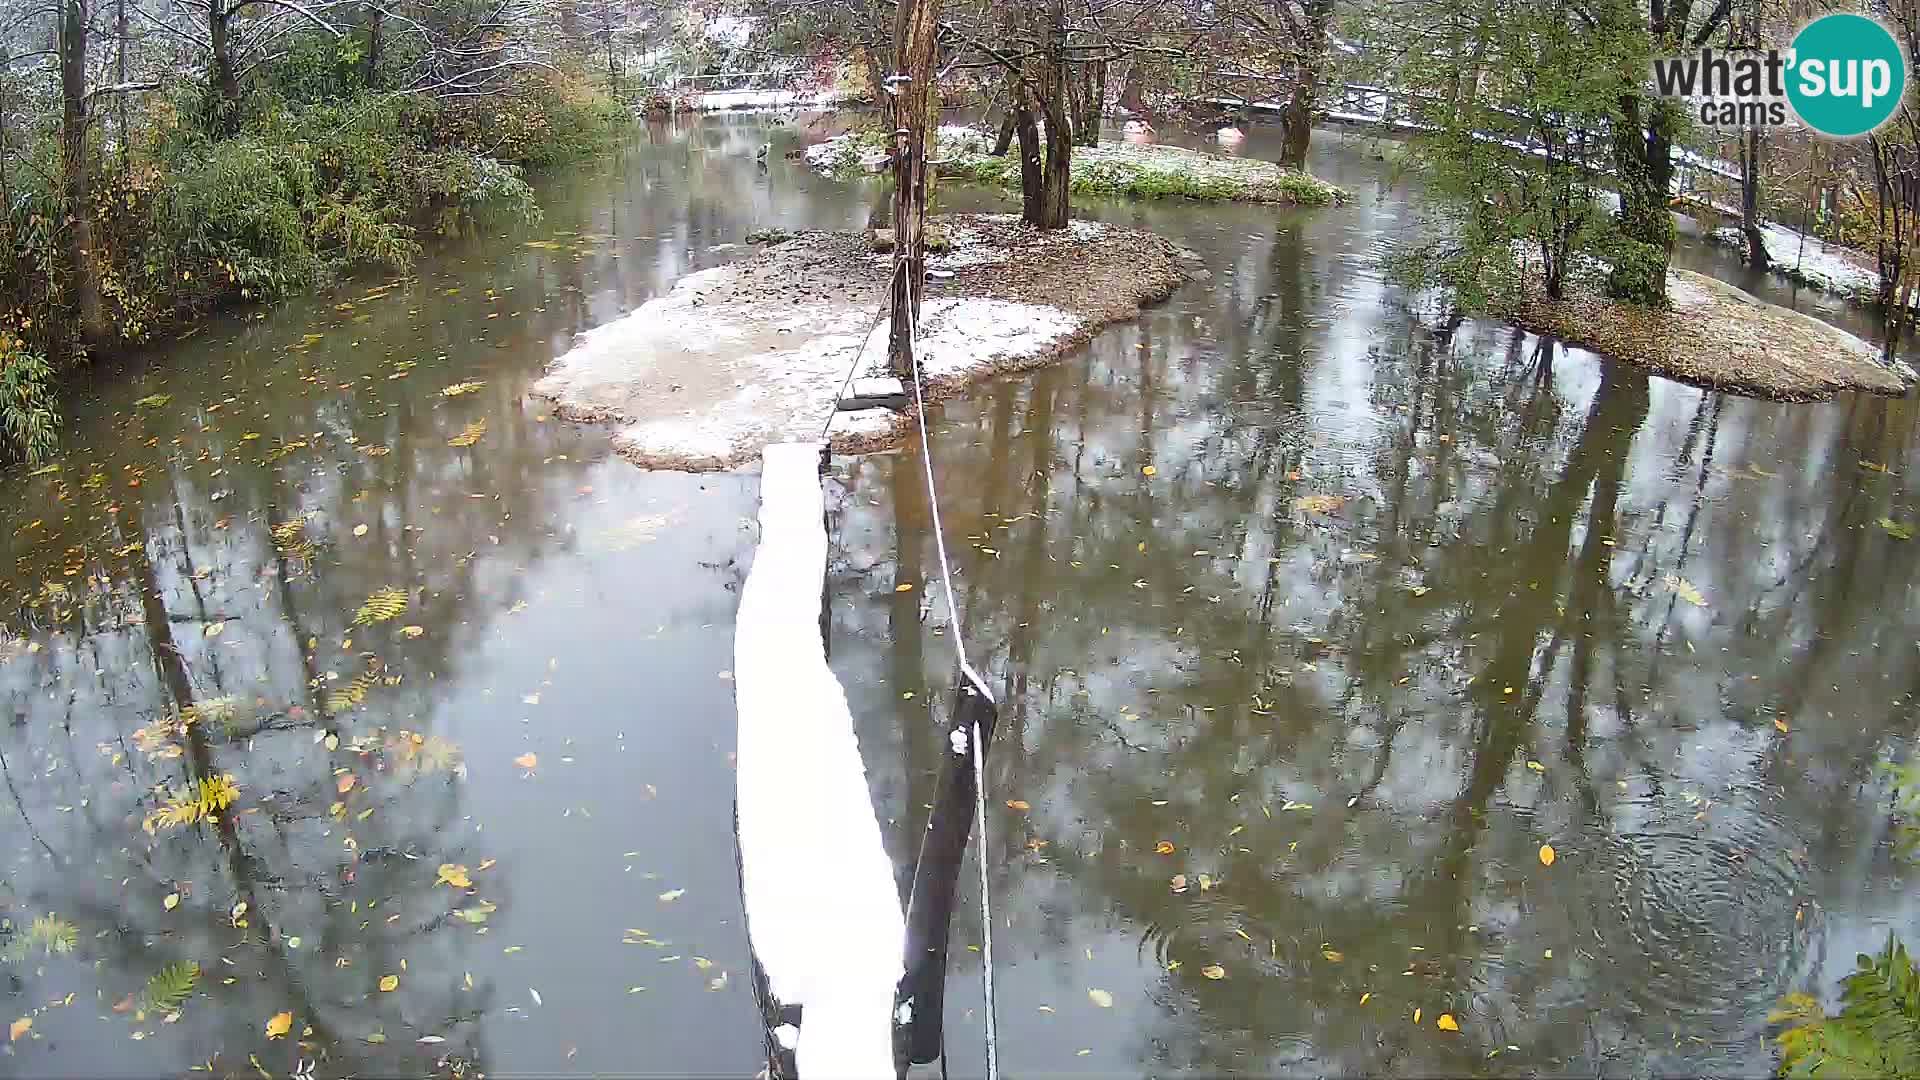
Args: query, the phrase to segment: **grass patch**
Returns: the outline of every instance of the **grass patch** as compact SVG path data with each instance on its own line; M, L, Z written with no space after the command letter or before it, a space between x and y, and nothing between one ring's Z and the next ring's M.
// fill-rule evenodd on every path
M1178 147L1107 142L1097 147L1075 147L1070 188L1073 194L1249 202L1323 207L1344 202L1349 196L1345 190L1301 172L1259 160L1227 157ZM943 126L936 141L935 155L942 159L941 176L1018 191L1021 183L1020 161L1013 154L997 157L990 155L991 139L979 131L955 126ZM862 130L822 143L808 151L808 160L816 169L833 178L848 181L871 175L887 155L889 138L883 130Z

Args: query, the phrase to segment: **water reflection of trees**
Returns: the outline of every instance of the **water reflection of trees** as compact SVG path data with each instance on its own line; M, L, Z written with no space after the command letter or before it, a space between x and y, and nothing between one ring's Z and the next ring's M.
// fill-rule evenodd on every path
M1325 240L1280 223L1224 287L1103 339L1090 361L946 410L936 441L949 539L961 541L963 625L1005 686L996 788L1035 809L996 812L999 904L1017 913L1010 949L1067 965L1072 928L1123 918L1149 939L1140 971L1161 1021L1138 1036L1138 1059L1191 1071L1487 1071L1489 1052L1520 1045L1530 1061L1768 1068L1760 1033L1770 996L1822 976L1825 942L1889 913L1870 888L1879 809L1854 793L1911 725L1910 608L1913 568L1876 519L1909 513L1910 405L1869 399L1797 408L1705 395L1571 355L1553 343L1471 323L1445 334L1369 310L1365 322L1340 309L1368 280L1334 286ZM923 710L951 681L942 606L892 588L935 579L912 455L850 463L837 521L835 665L847 674L903 857L923 816L936 759ZM1698 902L1659 891L1685 867L1732 883ZM1031 1067L1070 1067L1071 1045L1029 1045ZM1331 516L1297 506L1310 493L1347 499ZM1463 1035L1442 1038L1431 1026L1442 1009L1460 1017ZM1174 895L1173 872L1220 882ZM1549 840L1566 853L1551 872L1535 856ZM1229 985L1200 977L1210 962L1228 968Z

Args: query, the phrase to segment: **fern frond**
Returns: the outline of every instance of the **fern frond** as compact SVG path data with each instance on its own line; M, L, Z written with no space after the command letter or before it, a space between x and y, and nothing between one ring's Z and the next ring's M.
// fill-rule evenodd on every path
M472 393L481 389L487 384L483 381L464 381L443 388L440 392L442 396L450 398Z
M165 1013L177 1011L193 993L201 973L199 965L192 961L184 961L166 966L149 978L143 991L142 999L146 1007L155 1011Z
M329 714L335 714L349 710L362 704L371 688L378 683L378 678L371 672L363 672L350 681L329 691L325 701L326 709Z
M1782 1050L1782 1074L1799 1077L1903 1076L1920 1075L1920 976L1905 948L1890 933L1887 945L1877 956L1859 955L1856 970L1842 981L1842 1011L1829 1017L1807 994L1789 995L1769 1020L1790 1025L1776 1039Z
M239 797L240 788L230 775L221 776L192 783L184 790L168 790L160 807L149 813L143 823L143 828L150 834L207 820L231 806Z
M362 625L374 622L391 620L405 613L408 607L408 593L398 588L388 587L374 592L358 610L354 620L355 625Z
M0 959L9 962L22 962L37 950L44 955L66 955L76 951L78 940L78 926L54 914L37 916L24 932L17 931L5 950L0 952Z

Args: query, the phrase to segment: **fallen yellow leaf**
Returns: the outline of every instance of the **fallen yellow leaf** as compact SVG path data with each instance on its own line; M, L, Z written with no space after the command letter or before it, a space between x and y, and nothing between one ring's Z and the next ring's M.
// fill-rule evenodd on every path
M1460 1028L1454 1018L1449 1014L1443 1013L1436 1022L1436 1026L1441 1030L1458 1032Z
M1147 465L1142 467L1141 471L1143 475L1151 477L1155 475L1156 471L1155 467L1151 465Z
M1789 732L1789 725L1783 720L1776 718L1773 723L1777 730L1783 733Z
M905 593L913 590L914 586L912 583L903 583L896 586L895 591L898 593Z
M1540 848L1538 854L1539 861L1546 866L1552 866L1556 859L1556 852L1552 846L1543 844Z
M1031 809L1030 804L1024 800L1019 800L1007 800L1006 805L1011 809L1022 811L1026 811Z
M438 873L436 884L445 883L453 887L462 889L470 888L472 884L467 867L461 864L443 864L438 867Z
M1173 854L1176 849L1174 844L1169 841L1162 840L1158 842L1155 848L1156 853L1163 855Z
M1203 976L1211 980L1219 980L1226 978L1226 971L1221 965L1209 965L1202 968L1201 972Z
M163 900L163 905L164 909L170 911L178 906L180 899L177 892L168 894Z
M536 767L538 763L538 759L537 754L530 752L514 758L514 763L518 766L524 769L532 769Z
M265 1027L266 1036L270 1039L279 1038L287 1035L291 1029L293 1017L291 1012L280 1012L271 1017Z
M1423 1010L1420 1008L1416 1008L1413 1012L1413 1023L1417 1025L1420 1023Z
M10 1041L18 1041L29 1032L33 1024L33 1020L29 1017L21 1017L10 1024Z
M391 992L397 989L399 983L399 979L397 975L389 974L384 976L379 980L378 985L379 990L383 992Z
M1099 989L1089 989L1088 993L1091 1001L1097 1006L1103 1008L1111 1008L1114 1003L1113 995L1107 991Z
M337 791L343 794L348 792L357 784L357 779L351 772L340 776L337 782Z

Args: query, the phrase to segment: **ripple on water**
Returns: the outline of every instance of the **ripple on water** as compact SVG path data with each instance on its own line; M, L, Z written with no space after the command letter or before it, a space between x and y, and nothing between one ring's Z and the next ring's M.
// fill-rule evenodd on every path
M1610 879L1609 908L1598 915L1596 928L1618 978L1617 989L1642 1015L1670 1017L1674 1026L1695 1035L1739 1036L1764 1023L1765 1013L1797 980L1816 915L1800 868L1790 855L1799 842L1789 827L1750 805L1712 810L1708 820L1678 824L1669 820L1652 823L1643 831L1614 834L1602 853Z

